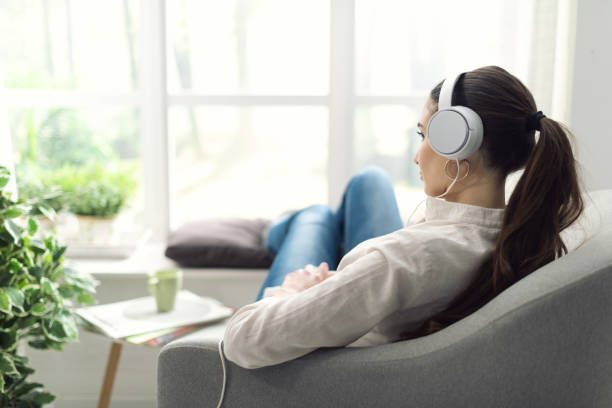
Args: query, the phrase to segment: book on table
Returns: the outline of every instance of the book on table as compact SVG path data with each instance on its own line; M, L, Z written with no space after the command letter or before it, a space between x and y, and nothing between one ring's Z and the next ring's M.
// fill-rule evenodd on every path
M101 332L112 338L118 339L123 338L135 344L146 343L150 345L160 345L181 334L185 334L205 324L215 322L230 316L235 309L225 306L217 300L209 297L199 296L187 290L181 290L177 295L174 311L158 313L156 307L155 298L151 296L106 304L77 308L75 312L90 328Z

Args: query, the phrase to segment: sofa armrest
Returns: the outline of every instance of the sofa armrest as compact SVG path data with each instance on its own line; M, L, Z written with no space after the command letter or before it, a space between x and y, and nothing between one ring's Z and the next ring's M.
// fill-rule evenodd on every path
M226 320L207 327L173 341L162 348L158 358L158 387L157 391L158 407L216 407L220 395L222 384L222 370L220 358L218 351L218 342L223 336Z
M390 378L385 391L395 388L397 392L387 393L381 401L375 393L364 405L364 393L352 391L368 389L370 384L381 382L380 372L388 370L393 373L393 363L388 361L389 349L399 349L399 343L380 347L362 348L323 348L300 358L278 365L251 370L242 368L226 360L227 385L223 407L297 406L312 407L375 406L383 401L385 406L402 405L400 389L404 388L404 381L400 375ZM165 346L160 353L158 360L158 408L183 407L216 407L221 394L223 374L218 348L218 343L224 332L225 322L218 324L179 339Z

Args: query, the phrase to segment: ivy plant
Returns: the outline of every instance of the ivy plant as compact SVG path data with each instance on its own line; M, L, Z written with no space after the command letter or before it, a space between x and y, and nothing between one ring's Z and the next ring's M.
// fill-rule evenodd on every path
M78 339L78 330L72 308L76 303L84 305L93 304L96 282L90 275L80 273L63 265L66 247L59 244L56 235L40 236L34 215L39 213L52 218L55 212L33 199L25 200L13 200L10 193L4 190L10 178L10 172L0 165L0 408L40 407L53 401L55 397L44 389L43 384L26 380L35 370L28 365L28 357L19 354L20 345L26 342L31 348L61 350L64 344Z

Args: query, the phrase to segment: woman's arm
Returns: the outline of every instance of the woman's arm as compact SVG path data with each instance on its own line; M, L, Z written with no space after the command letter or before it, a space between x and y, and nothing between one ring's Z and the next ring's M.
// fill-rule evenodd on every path
M224 350L228 359L245 368L257 368L281 363L304 355L320 347L344 346L361 337L387 316L396 311L401 305L398 289L404 285L397 285L398 272L392 269L380 251L373 250L331 277L302 291L294 293L286 293L285 297L271 296L239 309L229 322L224 337Z
M304 268L297 270L286 275L282 285L271 295L273 296L283 298L305 290L315 285L320 283L329 277L333 276L334 272L330 272L327 262L323 262L317 267L311 264L306 265Z

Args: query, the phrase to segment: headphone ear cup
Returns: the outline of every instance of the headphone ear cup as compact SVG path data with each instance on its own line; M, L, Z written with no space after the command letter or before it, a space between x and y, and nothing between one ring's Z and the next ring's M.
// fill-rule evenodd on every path
M463 106L453 106L453 107L435 112L430 119L427 128L427 137L430 145L435 152L448 159L459 160L468 158L480 148L482 141L483 130L482 121L478 114L471 109Z

